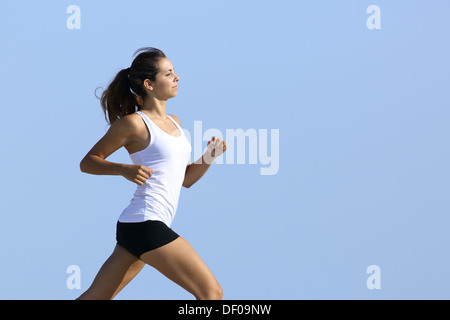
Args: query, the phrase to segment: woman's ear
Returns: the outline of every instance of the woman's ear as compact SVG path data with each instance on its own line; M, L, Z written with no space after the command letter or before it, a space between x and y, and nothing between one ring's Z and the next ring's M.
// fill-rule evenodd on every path
M153 90L152 84L150 80L149 79L145 79L143 85L144 83L144 88L147 90Z

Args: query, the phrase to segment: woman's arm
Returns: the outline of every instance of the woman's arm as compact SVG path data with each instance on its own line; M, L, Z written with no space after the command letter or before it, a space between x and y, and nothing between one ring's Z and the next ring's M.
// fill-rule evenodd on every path
M133 182L142 185L150 177L153 170L141 165L131 165L111 162L106 160L105 159L118 149L131 143L136 140L136 133L138 130L138 123L134 117L126 116L114 122L111 126L108 131L94 146L80 162L80 168L82 172L98 175L121 175Z
M182 186L189 188L199 180L207 171L216 158L222 154L226 151L227 147L226 143L221 139L214 136L207 144L207 151L203 154L201 158L191 164L188 163L186 168L185 177ZM181 128L181 123L177 116L173 115L169 115L175 119Z
M202 158L191 164L188 164L186 169L185 178L183 182L183 187L189 188L199 180L207 171L216 158L225 152L227 148L225 141L217 137L213 137L211 141L209 141L207 146L208 148L206 152L202 156Z

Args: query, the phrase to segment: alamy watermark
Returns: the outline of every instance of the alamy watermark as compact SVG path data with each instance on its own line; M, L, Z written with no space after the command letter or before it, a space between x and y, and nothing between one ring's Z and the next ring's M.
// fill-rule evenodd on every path
M279 129L270 129L270 134L268 129L258 129L250 128L245 130L241 128L233 129L225 129L225 136L222 131L216 128L210 128L204 131L202 127L202 121L194 121L194 129L193 136L185 127L183 130L192 147L192 153L195 163L199 163L206 149L207 148L203 148L204 143L210 140L214 136L225 141L227 148L226 152L215 159L214 163L219 164L261 164L260 175L276 175L279 170ZM248 163L245 159L248 158Z
M66 279L66 285L69 290L77 289L81 289L81 270L79 266L77 265L71 265L67 267L66 272L66 273L71 275Z
M66 10L66 13L69 15L66 20L66 25L69 30L77 30L81 29L81 8L77 5L69 5ZM376 29L381 29L381 11L379 5L371 5L366 9L366 13L371 15L367 18L366 23L367 28L371 30Z
M66 13L69 15L66 20L66 25L67 29L72 30L77 30L81 29L81 10L79 6L77 5L71 5L67 7Z
M377 29L377 30L381 29L381 11L379 6L377 5L371 5L367 8L366 13L368 14L372 14L367 18L366 23L366 25L369 30Z
M371 290L376 289L381 289L381 270L379 266L377 265L370 265L369 267L368 265L366 272L371 275L367 278L366 284L367 288Z

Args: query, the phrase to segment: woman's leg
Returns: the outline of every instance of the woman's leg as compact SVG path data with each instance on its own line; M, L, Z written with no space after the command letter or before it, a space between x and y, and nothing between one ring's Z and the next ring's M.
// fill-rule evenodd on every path
M186 240L179 236L177 239L159 248L145 253L140 256L141 260L155 268L167 277L194 295L197 299L201 300L205 299L210 300L221 300L223 295L222 289L216 279L203 261Z
M112 254L103 265L98 273L89 289L76 300L106 300L113 299L143 268L145 264L125 249L117 244Z

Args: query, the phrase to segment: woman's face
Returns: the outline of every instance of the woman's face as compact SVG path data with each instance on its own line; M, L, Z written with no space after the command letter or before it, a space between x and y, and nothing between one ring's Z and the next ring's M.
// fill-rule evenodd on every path
M178 89L177 84L180 78L175 74L173 65L171 63L168 58L163 58L158 62L159 72L157 73L155 81L145 80L144 84L147 90L148 94L162 100L166 100L175 97Z

